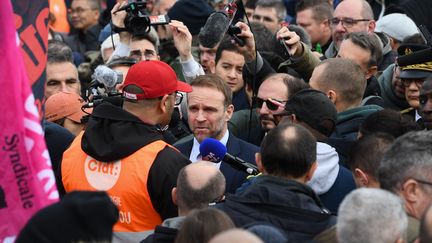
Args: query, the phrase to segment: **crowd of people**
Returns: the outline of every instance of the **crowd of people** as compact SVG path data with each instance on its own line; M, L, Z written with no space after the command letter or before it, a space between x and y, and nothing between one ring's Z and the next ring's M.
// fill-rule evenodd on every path
M401 0L378 1L368 0L151 0L143 1L51 0L45 87L45 137L61 198L60 202L42 209L30 219L17 238L17 242L274 242L422 242L432 242L432 57L403 58L432 49L430 18L432 3L427 1ZM217 139L226 149L225 157L214 159L216 152L204 155L201 146L207 138ZM222 26L225 32L207 36L202 31L221 28L210 24ZM229 20L215 22L214 12ZM260 171L258 175L248 173L252 166Z

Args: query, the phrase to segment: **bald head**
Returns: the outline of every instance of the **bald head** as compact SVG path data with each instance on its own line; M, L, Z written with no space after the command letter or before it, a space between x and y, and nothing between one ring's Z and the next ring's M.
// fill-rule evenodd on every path
M220 173L218 169L214 166L214 164L209 162L203 161L198 161L200 162L193 163L185 167L185 174L187 181L191 188L195 190L199 190L203 188L208 184L211 179L215 177L218 173Z
M344 24L340 22L335 22L331 23L333 40L336 46L339 48L345 34L355 32L365 32L372 33L375 28L375 24L373 12L368 2L364 0L343 0L335 9L333 15L333 19L351 19L358 20L351 25Z
M177 183L176 195L179 212L186 214L191 210L203 208L208 206L208 204L222 197L224 193L226 184L224 176L214 164L206 161L198 161L183 168L179 173Z
M225 243L229 242L244 243L263 243L263 242L260 238L253 234L245 230L239 229L232 229L218 234L209 241L209 243Z

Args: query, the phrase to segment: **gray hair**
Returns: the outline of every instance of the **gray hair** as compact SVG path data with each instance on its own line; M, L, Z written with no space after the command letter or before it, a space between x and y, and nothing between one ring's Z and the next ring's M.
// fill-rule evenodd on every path
M285 6L282 0L260 0L256 3L256 7L267 8L275 8L277 15L279 21L284 21L287 15Z
M48 43L47 58L47 62L50 63L62 63L67 62L74 63L74 60L73 53L70 47L65 43L61 41L55 40L50 40Z
M352 243L376 242L387 243L393 243L400 239L406 239L408 220L403 204L400 198L393 194L382 189L368 188L362 188L353 191L343 200L338 211L338 216L336 230L339 243L343 243L347 242Z
M385 154L382 160L378 171L378 175L381 188L397 193L405 181L410 178L422 180L427 180L432 177L432 133L429 131L418 131L414 132L411 132L399 137Z

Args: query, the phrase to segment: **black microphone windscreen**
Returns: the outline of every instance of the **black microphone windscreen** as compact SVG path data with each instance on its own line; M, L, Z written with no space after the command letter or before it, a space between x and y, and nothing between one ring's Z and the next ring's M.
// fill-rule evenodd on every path
M228 29L230 20L225 13L221 12L215 12L210 15L207 20L205 25L200 31L198 37L201 45L206 48L212 48L216 46L223 38Z
M432 61L432 48L428 48L420 51L417 51L407 55L401 56L397 58L397 62L399 66L404 66L418 64Z

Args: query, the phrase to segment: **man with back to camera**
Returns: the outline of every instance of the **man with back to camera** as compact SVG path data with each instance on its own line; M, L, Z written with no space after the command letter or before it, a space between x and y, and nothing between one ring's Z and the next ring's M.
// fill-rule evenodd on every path
M263 175L256 177L252 184L241 193L233 195L227 195L225 202L216 205L232 218L235 224L239 227L258 221L269 223L283 230L292 242L309 242L317 234L335 224L336 220L325 208L316 194L306 183L310 180L317 166L316 161L316 140L306 128L295 124L283 123L269 132L262 142L260 153L256 155L256 161L259 169Z
M182 101L178 91L190 92L191 88L188 84L178 81L174 71L165 63L158 61L144 61L134 65L130 68L123 87L124 104L122 108L106 102L95 107L88 123L87 129L76 138L70 148L65 152L61 167L61 176L64 188L68 192L75 190L106 190L120 210L120 220L114 227L115 239L121 241L137 241L145 238L145 232L156 227L164 219L177 216L177 207L172 203L170 190L176 185L178 171L190 162L176 150L163 141L163 132L170 121L174 106Z
M193 210L205 208L214 203L224 198L225 186L225 178L221 172L214 166L212 162L204 161L198 161L184 167L179 173L176 187L173 188L171 193L173 202L178 206L178 217L169 218L155 228L154 233L140 243L165 242L174 242L178 232L181 227L186 216Z

